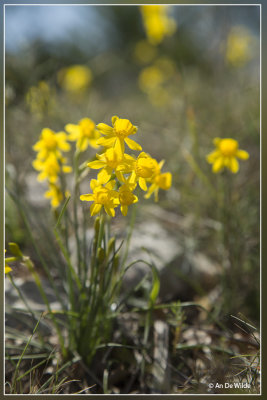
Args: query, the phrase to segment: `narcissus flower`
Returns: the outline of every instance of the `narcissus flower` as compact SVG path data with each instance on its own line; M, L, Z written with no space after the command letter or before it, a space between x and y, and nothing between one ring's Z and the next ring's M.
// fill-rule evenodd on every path
M145 68L141 71L141 72L138 79L140 88L144 92L149 93L160 86L164 81L165 79L164 75L160 68L156 66L150 66Z
M45 192L44 196L47 198L51 198L51 204L52 208L56 208L60 205L64 198L63 193L59 185L50 182L49 185L49 190ZM70 196L70 193L66 191L65 196L66 197Z
M158 201L158 193L159 189L168 190L169 190L172 184L172 176L171 172L161 173L161 169L164 163L163 159L161 162L157 164L157 167L156 172L150 180L151 184L152 183L147 192L145 196L145 198L149 198L154 192L155 200L156 201Z
M146 32L148 40L151 44L156 45L162 42L163 38L168 35L172 35L175 31L176 27L175 21L171 18L169 18L167 13L169 8L168 6L156 5L141 5L141 11Z
M80 65L74 65L67 68L61 69L58 73L58 79L59 83L66 91L70 92L75 93L83 91L88 87L92 80L92 73L90 69L86 66Z
M57 158L54 153L52 153L48 155L48 156L45 160L35 159L32 163L33 167L38 171L41 171L37 178L39 182L40 181L47 179L52 183L56 182L61 170L62 170L63 173L69 173L73 170L70 166L64 165L66 161L63 157Z
M120 157L113 147L106 149L106 152L100 155L97 154L96 157L99 159L88 163L87 166L93 169L98 169L102 168L101 172L98 174L98 178L102 183L106 183L110 179L113 172L114 171L118 179L121 180L121 172L127 173L131 172L132 168L132 164L134 159L129 155L125 154L121 157Z
M248 152L239 149L238 141L230 138L220 139L222 138L214 138L213 142L216 148L212 153L208 154L206 158L209 163L212 164L212 172L217 173L224 169L224 167L228 168L232 173L237 173L239 169L239 164L237 158L244 160L248 160L249 156Z
M40 138L40 139L33 147L34 150L38 152L37 158L42 159L46 159L51 152L55 153L58 157L61 154L60 151L69 151L70 149L70 145L67 141L67 136L65 132L60 132L56 133L50 129L48 128L44 128L41 133Z
M118 192L113 190L116 183L115 180L111 180L104 186L98 181L93 178L90 182L90 186L93 192L92 194L85 194L80 196L81 201L94 201L90 208L91 216L95 215L101 211L103 206L107 214L113 217L115 216L115 212L114 208L119 205Z
M232 28L228 36L226 46L226 52L225 56L228 64L234 67L240 67L244 65L248 61L252 58L252 47L253 43L252 36L243 26L237 26Z
M153 176L157 171L158 167L160 171L160 169L156 160L150 157L147 153L143 152L141 152L134 164L134 169L131 176L130 181L130 182L134 182L138 181L140 188L145 191L147 190L147 186L146 181L153 177Z
M76 147L81 151L85 151L89 145L94 148L98 148L97 142L100 137L101 136L99 132L96 128L95 123L91 119L87 118L82 118L77 125L73 124L66 124L65 129L69 134L68 139L72 141L76 141Z
M100 138L97 142L98 145L102 145L106 147L113 147L119 158L122 158L125 148L124 141L128 145L130 149L135 150L141 151L142 150L141 146L134 141L128 138L129 134L130 135L136 134L138 128L132 124L128 119L122 119L116 116L112 116L112 122L113 128L103 123L98 124L97 128L105 137Z
M137 202L138 201L138 197L135 195L132 192L135 186L136 185L133 186L128 183L124 183L119 189L119 200L121 207L120 207L122 215L126 216L128 211L128 206Z

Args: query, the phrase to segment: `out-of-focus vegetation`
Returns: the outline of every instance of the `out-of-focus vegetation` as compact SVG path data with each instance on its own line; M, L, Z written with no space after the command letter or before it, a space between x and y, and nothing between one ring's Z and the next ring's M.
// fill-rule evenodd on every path
M60 208L51 212L49 199L45 198L46 185L36 179L38 174L31 166L36 154L32 148L45 127L59 133L68 124L76 124L84 118L109 124L113 114L128 119L138 126L139 142L153 158L165 161L173 176L171 189L160 193L155 218L159 218L187 253L203 254L217 265L219 278L210 291L202 288L193 276L181 277L195 290L185 299L176 294L171 298L172 302L189 301L199 304L200 308L160 306L169 299L159 299L158 309L153 310L150 323L164 321L169 327L167 345L169 369L166 386L157 384L160 374L155 371L157 332L149 334L156 344L144 353L131 350L131 346L145 342L134 340L129 331L141 336L146 325L145 315L132 310L147 294L146 284L140 286L125 302L125 315L116 321L111 342L120 342L123 348L99 349L94 366L81 364L77 357L72 366L56 355L50 354L44 366L32 371L37 382L25 389L37 393L39 389L71 394L92 385L91 393L209 393L208 382L233 381L235 374L251 383L250 393L258 393L258 352L257 331L260 315L260 237L259 233L260 159L259 10L255 7L168 7L160 18L170 18L169 30L164 19L159 29L158 15L136 6L118 6L92 7L97 17L94 22L104 29L100 51L91 37L93 28L88 29L88 44L85 31L72 31L72 40L48 42L41 38L34 38L16 51L6 50L6 81L5 85L6 107L5 137L6 185L6 242L16 242L31 259L40 275L44 274L40 257L44 258L56 283L60 283L57 271L63 260L53 237L54 217L59 215ZM249 155L249 160L240 160L239 171L235 174L226 169L216 174L205 157L214 150L213 138L233 138ZM7 336L8 366L6 371L11 393L21 390L14 383L14 361L26 338L20 338L20 348L13 327ZM140 192L136 224L147 220L154 200L144 200ZM43 387L50 374L64 365L71 382L67 385L52 379ZM12 279L29 279L25 269L19 262L11 266ZM131 222L118 214L112 224L114 231L123 231ZM90 147L81 155L81 162L92 161L96 151ZM89 229L94 227L89 212L79 217ZM32 367L25 358L21 364L21 375ZM83 183L84 193L88 193L91 174ZM51 350L48 339L42 344L45 354ZM39 250L38 254L27 229L31 231ZM91 7L80 7L83 14L90 13ZM32 342L32 354L39 345ZM181 266L177 262L177 274Z

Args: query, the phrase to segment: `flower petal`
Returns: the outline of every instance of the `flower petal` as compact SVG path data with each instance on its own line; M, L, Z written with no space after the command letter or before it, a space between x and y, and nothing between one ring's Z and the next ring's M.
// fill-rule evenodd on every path
M81 201L93 201L94 199L94 198L93 194L83 194L85 195L81 195L80 198Z
M76 140L80 134L80 127L77 125L72 124L68 124L65 126L65 130L69 133L68 139L71 140Z
M144 178L140 177L139 180L139 184L140 188L144 191L147 191L147 187L146 180Z
M229 161L229 168L232 172L233 173L237 173L239 169L239 164L236 158L235 157L231 157Z
M116 216L115 215L115 211L114 208L107 206L109 205L104 205L104 206L106 213L112 217Z
M119 117L117 116L113 116L111 119L113 127L117 119L119 119Z
M103 123L99 123L97 126L97 128L101 133L105 135L107 134L111 134L113 132L113 128L109 126L108 125Z
M216 159L213 164L212 171L215 173L217 173L223 169L224 163L224 158L222 157L220 157Z
M104 184L108 182L110 178L112 173L112 169L111 169L107 167L108 168L104 168L98 173L97 178L97 180L102 184Z
M72 171L72 167L70 166L63 166L62 169L63 172L66 173L71 173Z
M90 212L92 217L93 216L100 212L101 208L102 208L102 204L93 203L90 207Z
M96 141L97 145L102 145L106 147L108 147L113 146L116 140L116 136L112 136L112 137L109 136L108 138L104 137L101 138Z
M126 140L125 141L127 145L128 145L130 149L140 151L142 150L142 147L137 143L131 139L130 139L128 137L124 139Z
M220 152L217 150L216 150L212 152L207 155L206 158L207 162L211 164L214 163L217 158L220 157Z
M90 168L94 169L98 169L103 167L107 164L104 161L96 160L88 163L87 162L87 166Z
M127 215L128 210L128 206L127 205L123 205L119 208L121 209L121 213L125 216Z
M236 154L237 157L243 160L247 160L249 157L249 153L243 150L238 150Z
M124 143L123 139L121 139L117 138L115 142L114 149L115 153L117 154L118 158L122 158L124 153Z
M99 184L97 180L96 179L92 179L90 182L90 186L93 191L97 186L99 186Z
M100 138L96 138L94 139L90 139L88 140L90 144L90 146L96 149L100 147L99 146L97 143L99 139Z

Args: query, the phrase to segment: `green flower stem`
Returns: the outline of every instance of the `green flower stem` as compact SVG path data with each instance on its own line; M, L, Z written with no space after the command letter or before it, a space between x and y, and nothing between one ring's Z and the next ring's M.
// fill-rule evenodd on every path
M64 228L64 232L65 246L69 252L69 222L70 218L69 213L67 209L65 209L64 212L64 221L65 225ZM63 198L65 198L66 189L67 189L66 181L64 173L62 172L62 168L61 169L60 177L61 189L63 194ZM60 165L62 167L62 164L59 159Z
M126 242L126 247L125 252L123 256L121 267L123 272L124 271L124 267L127 260L129 250L130 242L132 235L135 222L136 218L136 213L137 207L136 209L136 204L132 204L132 210L131 215L130 224L127 235Z
M79 196L79 164L80 150L76 149L74 156L74 176L75 180L74 187L73 208L74 216L74 228L76 243L77 254L78 272L78 273L81 278L81 250L79 234L78 229L78 215L77 200Z

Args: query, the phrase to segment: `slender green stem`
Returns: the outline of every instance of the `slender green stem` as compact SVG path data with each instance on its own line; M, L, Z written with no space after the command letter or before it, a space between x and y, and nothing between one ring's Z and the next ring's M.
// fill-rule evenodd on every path
M78 163L79 163L80 152L77 148L74 157L74 176L75 180L74 187L73 210L74 214L74 228L76 243L77 255L78 273L81 278L81 250L79 234L78 217L77 199L79 196L79 167Z
M130 224L127 236L126 243L125 252L123 257L121 267L123 271L124 269L124 267L127 260L129 250L130 242L132 235L135 222L136 218L136 204L133 204L132 207L132 211L131 215Z

